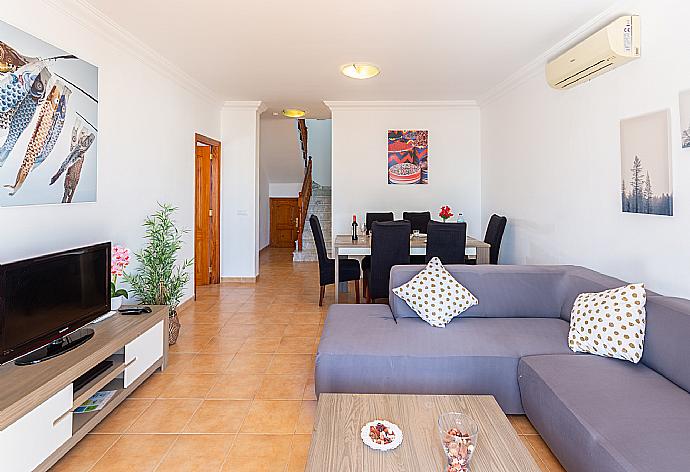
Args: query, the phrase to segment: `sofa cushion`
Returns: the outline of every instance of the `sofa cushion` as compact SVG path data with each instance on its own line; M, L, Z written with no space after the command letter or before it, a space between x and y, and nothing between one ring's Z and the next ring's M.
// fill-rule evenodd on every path
M588 355L547 355L522 358L519 365L519 382L524 410L533 424L563 465L569 472L602 471L611 472L636 471L675 472L688 469L690 462L690 449L686 446L690 435L690 395L645 365Z
M474 295L457 281L445 268L438 257L433 257L426 266L408 282L392 289L395 294L404 300L415 312L422 319L432 326L442 328L454 318L472 306L476 305L478 301Z
M462 314L462 317L560 317L563 300L563 290L562 285L565 275L564 266L545 266L447 265L446 268L456 280L465 287L479 300L479 304L470 308ZM394 266L391 271L390 284L391 290L411 280L425 266L404 265L406 266ZM401 299L391 292L389 298L391 309L397 317L417 317L416 313Z
M649 296L649 290L646 307L647 317L644 350L642 362L690 393L690 300L670 297Z
M627 360L637 364L642 357L645 328L646 313L645 309L646 295L643 284L633 284L600 292L580 294L575 301L571 314L568 344L573 351Z
M328 312L317 354L315 379L317 392L346 393L473 394L492 394L507 413L521 413L522 409L517 381L517 362L524 355L552 353L571 353L567 346L568 323L558 318L499 318L483 319L458 317L440 331L417 317L398 319L397 325L386 305L332 305Z

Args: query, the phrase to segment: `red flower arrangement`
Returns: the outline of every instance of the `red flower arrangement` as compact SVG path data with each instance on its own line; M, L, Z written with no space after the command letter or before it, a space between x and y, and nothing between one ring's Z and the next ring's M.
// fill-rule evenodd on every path
M439 217L443 219L444 223L445 223L447 219L452 217L453 215L449 206L442 206L440 211L439 213Z

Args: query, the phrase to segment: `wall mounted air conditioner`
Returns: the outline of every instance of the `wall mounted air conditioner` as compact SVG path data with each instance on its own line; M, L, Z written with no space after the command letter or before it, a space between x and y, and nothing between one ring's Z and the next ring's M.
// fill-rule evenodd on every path
M630 61L640 57L640 19L638 15L628 15L620 17L548 63L546 67L546 77L550 86L557 89L567 89L579 84L590 80L604 73L614 69Z

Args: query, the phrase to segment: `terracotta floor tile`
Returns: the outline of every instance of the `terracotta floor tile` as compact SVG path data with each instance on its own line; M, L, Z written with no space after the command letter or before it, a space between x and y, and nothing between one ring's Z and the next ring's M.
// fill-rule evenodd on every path
M240 349L239 353L273 353L277 350L282 338L278 337L248 337Z
M245 339L251 337L281 337L285 327L284 325L275 325L267 326L257 323L243 324L232 321L224 326L219 335L230 338L241 338Z
M313 371L313 356L308 354L276 354L269 368L267 373L274 374L284 374L297 375L301 374L308 375Z
M313 431L315 415L316 411L317 401L303 401L301 406L300 413L295 431L296 434L308 434L310 435Z
M299 354L311 354L315 352L316 342L316 337L286 337L288 336L282 338L277 350L276 353Z
M528 435L523 437L525 437L527 441L547 468L549 472L560 472L564 470L557 459L540 436L536 435Z
M268 369L274 356L273 354L262 354L238 353L233 359L226 370L226 373L235 373L258 374L265 373Z
M193 359L197 355L192 353L180 353L170 352L168 356L168 364L165 373L179 373L184 372Z
M245 433L282 434L292 434L298 419L301 405L301 401L263 400L254 400L240 432Z
M256 396L257 399L300 400L303 398L305 386L307 382L306 376L294 375L265 375L261 386Z
M223 472L238 472L283 471L288 462L291 450L292 435L275 435L239 434L236 439L229 453L223 468Z
M508 415L508 419L515 430L520 434L526 435L527 434L539 434L534 428L525 415Z
M201 353L213 353L236 354L244 343L244 338L231 338L223 336L217 336L210 339L208 343L201 349Z
M93 433L105 433L109 434L116 433L124 433L149 406L153 403L154 399L133 399L127 398L119 405L100 423L94 428Z
M287 472L304 472L308 458L308 454L311 443L311 434L294 434L291 446L291 452Z
M264 376L260 374L252 374L237 373L233 374L225 374L217 377L217 381L208 393L207 398L212 399L253 399L261 386Z
M320 326L317 324L291 324L286 326L283 336L308 337L316 337L320 335Z
M118 440L93 467L90 472L149 472L154 470L176 439L176 435L123 435Z
M235 439L235 435L214 434L216 435L180 435L170 449L161 463L155 472L215 472L219 471Z
M186 335L181 329L181 333L175 345L169 347L169 351L173 353L181 352L194 353L198 353L209 341L209 337L206 335Z
M149 398L156 399L168 385L173 382L176 376L175 374L162 373L158 373L152 375L141 384L135 391L130 394L129 398Z
M234 433L238 432L244 420L248 413L251 404L251 400L205 400L196 411L184 429L184 433Z
M315 382L312 374L311 378L309 378L304 390L303 400L317 400L317 397L315 391Z
M196 354L192 360L188 364L185 369L186 373L223 373L235 355L231 354Z
M289 314L289 324L318 324L322 323L323 313L319 312L295 312Z
M89 434L80 441L73 449L50 469L50 472L86 472L91 469L113 444L119 439L119 435L104 434L97 435Z
M193 399L157 399L150 405L128 429L126 433L176 433L181 432L184 427L200 405L203 400Z
M161 392L159 398L205 398L207 394L218 378L212 374L184 373L177 375L173 381Z

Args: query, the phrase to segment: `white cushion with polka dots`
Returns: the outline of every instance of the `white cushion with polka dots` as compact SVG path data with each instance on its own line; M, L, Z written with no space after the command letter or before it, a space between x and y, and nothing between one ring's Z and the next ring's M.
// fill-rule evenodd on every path
M394 293L405 301L421 318L434 327L443 327L455 317L459 315L470 307L478 304L477 298L454 278L443 266L439 258L435 257L429 261L426 267L407 283L393 289Z
M646 293L643 284L634 284L597 293L583 293L578 296L572 308L568 341L569 347L574 351L621 359L638 363L642 357L646 320Z

